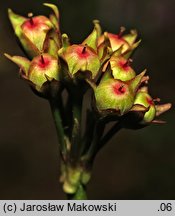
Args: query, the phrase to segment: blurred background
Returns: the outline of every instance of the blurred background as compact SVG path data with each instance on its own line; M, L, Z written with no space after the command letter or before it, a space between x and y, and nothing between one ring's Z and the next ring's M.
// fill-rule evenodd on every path
M169 112L161 116L161 120L166 120L167 124L158 126L154 125L137 131L124 130L117 134L105 148L100 152L95 161L92 178L88 186L89 199L175 199L175 75L175 12L175 0L169 0L93 0L85 1L79 0L73 1L67 0L61 1L47 0L58 5L61 13L61 22L62 32L66 32L74 43L80 43L93 29L92 20L99 19L104 30L118 34L120 26L137 29L143 41L134 56L134 67L138 73L147 68L151 78L149 84L150 92L153 97L160 97L163 103L170 102L174 105ZM46 101L34 95L25 82L18 78L18 68L4 57L3 53L22 55L7 16L7 8L11 8L16 12L25 16L32 11L35 15L40 14L48 15L50 11L46 7L42 6L43 0L32 1L28 0L8 0L0 2L0 192L0 199L65 199L59 180L59 157L56 131L53 123L49 105Z

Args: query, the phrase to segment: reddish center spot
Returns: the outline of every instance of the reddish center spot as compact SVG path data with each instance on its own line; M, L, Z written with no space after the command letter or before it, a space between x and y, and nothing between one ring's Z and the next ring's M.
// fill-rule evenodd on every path
M113 90L116 95L121 95L125 93L126 91L126 86L125 88L124 84L117 84L119 83L115 84L113 87Z
M90 54L89 51L88 51L86 46L82 47L83 46L79 47L78 47L76 51L77 51L78 57L83 59L84 58L88 58Z
M31 18L24 23L24 28L26 28L32 30L38 28L38 27L40 24L39 20L35 18Z
M48 67L50 63L50 59L46 57L41 56L40 60L39 58L38 66L42 69L44 69Z
M150 106L153 105L154 105L154 103L152 99L148 97L147 96L146 100Z
M121 68L125 70L123 71L127 71L126 72L130 69L129 62L126 60L120 60L119 63L118 63Z

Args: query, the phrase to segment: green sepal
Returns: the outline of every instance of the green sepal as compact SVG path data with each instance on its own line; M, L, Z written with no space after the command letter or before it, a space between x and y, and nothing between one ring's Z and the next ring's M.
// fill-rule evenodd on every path
M107 44L105 40L102 44L100 44L99 48L98 46L98 51L97 52L100 60L102 64L107 60L110 58L112 51L112 50Z
M10 60L19 66L25 74L27 77L30 65L30 62L27 58L19 56L10 56L10 55L5 53L4 55Z
M141 41L141 39L135 43L133 45L132 44L130 48L123 53L123 57L127 59L131 57L131 56L139 45L140 45Z
M58 45L55 41L54 38L50 37L48 37L45 42L44 46L44 50L46 54L47 53L55 57L56 58L58 58Z
M111 69L110 64L110 62L108 61L103 65L102 72L102 76L100 82L103 82L109 79L112 79L113 78Z
M146 123L144 122L148 123L152 122L156 115L156 111L155 106L150 106L149 110L145 113L144 118L142 123Z
M137 38L138 34L136 30L132 29L130 32L130 34L124 35L123 34L123 39L124 39L131 45L133 45Z
M8 16L10 20L12 25L15 32L15 34L17 34L18 36L19 32L18 34L19 29L19 25L20 26L28 19L15 13L9 8L8 11Z
M96 51L97 51L97 42L99 35L100 37L101 32L100 28L99 21L95 20L94 23L94 28L91 34L84 40L82 44L85 45L87 45L92 48Z
M48 7L51 8L54 13L50 15L50 19L53 25L54 25L56 29L60 30L59 22L60 16L58 8L56 5L48 3L44 3L43 5Z
M144 71L135 77L130 81L129 80L130 89L135 93L138 89L142 82L142 80L146 72L146 70L144 70Z

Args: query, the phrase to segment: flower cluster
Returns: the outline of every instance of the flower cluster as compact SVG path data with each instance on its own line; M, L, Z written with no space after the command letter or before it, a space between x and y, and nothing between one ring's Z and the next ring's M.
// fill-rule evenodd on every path
M125 28L122 26L118 34L114 34L102 31L98 20L94 20L94 29L86 39L80 44L71 44L67 34L61 34L59 12L56 6L52 4L45 3L44 5L50 8L52 12L49 18L42 16L34 16L30 12L27 18L14 13L13 11L9 9L9 17L16 35L21 45L24 52L27 57L4 55L19 66L21 77L27 81L35 93L49 100L54 108L54 113L59 110L62 116L61 121L56 121L59 133L61 145L61 153L63 160L63 174L61 180L64 184L64 190L68 193L72 194L76 192L81 184L86 184L83 175L89 179L85 168L80 165L92 160L97 151L101 148L100 144L105 125L111 120L120 123L120 127L134 129L143 127L152 123L162 123L154 118L171 108L171 104L156 105L159 99L152 99L148 91L147 85L149 78L146 74L146 69L138 75L131 65L132 61L131 56L140 43L136 30L132 30L125 35ZM91 90L92 95L91 100L91 109L86 113L90 113L87 118L87 123L86 128L91 127L85 132L84 139L81 136L81 114L77 110L81 111L83 97L88 89ZM60 105L60 96L63 90L67 91L69 100L65 107ZM65 121L65 116L69 117ZM102 142L104 144L105 136ZM91 124L87 125L90 120Z

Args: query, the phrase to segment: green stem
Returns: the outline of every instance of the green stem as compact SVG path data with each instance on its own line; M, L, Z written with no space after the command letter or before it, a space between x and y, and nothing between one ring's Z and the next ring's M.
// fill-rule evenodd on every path
M81 155L85 154L89 148L91 143L93 139L94 133L95 123L96 125L95 121L95 119L96 121L95 116L92 110L87 110L86 113L86 125L84 135L82 140L81 151Z
M80 184L75 194L71 195L67 195L68 199L73 200L87 200L87 198L86 187L81 184Z
M105 126L101 120L100 119L96 119L95 127L93 135L93 140L87 152L82 158L83 161L87 161L86 160L90 162L91 163L92 163L95 157L99 147L99 141L101 136L102 136Z
M53 99L50 100L50 105L52 112L53 117L55 124L57 132L60 148L61 155L63 159L64 160L65 160L67 151L66 152L66 148L64 136L64 129L62 124L62 120L59 107L59 101L57 101Z
M77 96L79 95L75 93L73 94L72 95L72 105L73 123L71 139L71 146L70 157L73 161L77 161L79 157L81 141L81 121L82 109L82 105L83 95L81 95Z

